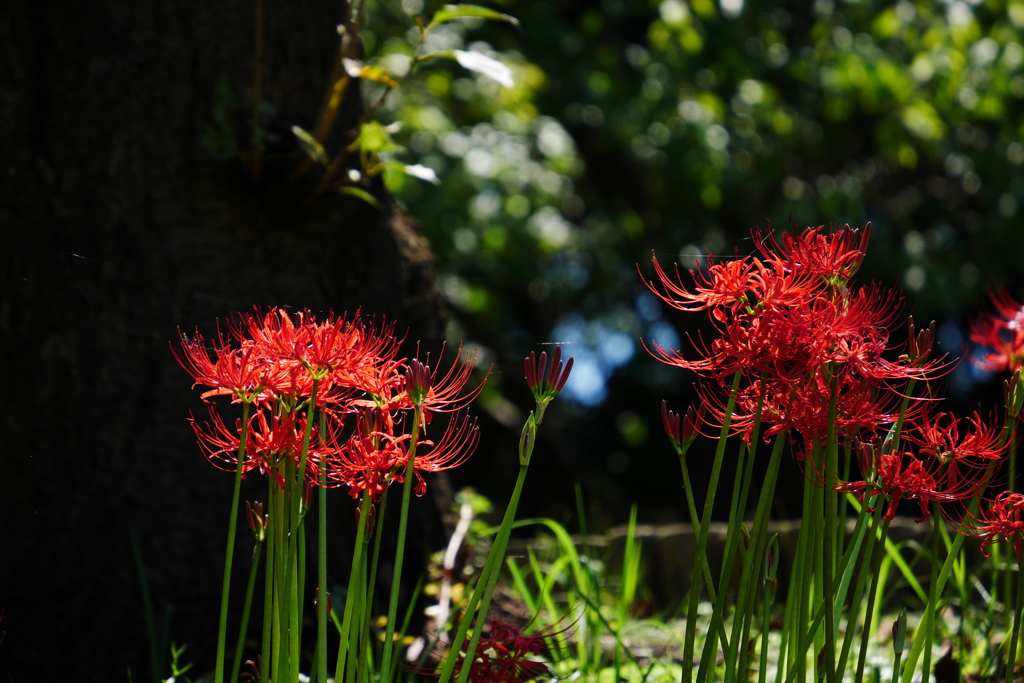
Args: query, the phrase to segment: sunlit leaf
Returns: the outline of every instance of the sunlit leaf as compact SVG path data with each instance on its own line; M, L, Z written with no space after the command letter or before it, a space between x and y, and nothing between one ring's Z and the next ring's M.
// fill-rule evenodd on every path
M329 165L329 158L323 146L308 132L297 125L293 125L291 130L298 140L304 151L315 161L326 167Z
M466 69L479 73L490 78L506 88L513 88L515 84L512 77L512 70L506 65L480 52L455 50L454 55L459 64Z
M435 171L430 167L420 164L409 165L401 164L403 172L411 176L435 184L440 184L440 181Z
M379 82L391 88L398 87L398 83L391 77L386 70L379 66L368 65L361 61L355 59L345 58L342 60L344 69L350 77Z
M435 13L424 32L429 32L441 24L462 18L478 18L505 21L518 27L519 23L516 18L481 6L464 4L447 5Z
M339 193L353 196L362 200L379 210L383 210L383 205L372 194L358 187L346 185L338 189Z
M376 120L362 124L357 140L353 143L353 147L359 147L368 152L378 153L397 152L402 151L404 147L394 142L388 129Z

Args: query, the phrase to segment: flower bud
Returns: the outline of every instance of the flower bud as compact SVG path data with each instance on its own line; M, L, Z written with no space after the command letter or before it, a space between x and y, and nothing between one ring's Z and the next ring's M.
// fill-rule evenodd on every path
M908 352L906 353L908 359L911 363L916 365L922 363L927 360L931 353L934 345L936 325L933 320L928 328L917 332L912 317L909 320Z
M330 615L332 611L332 598L330 592L325 592L326 596L326 614ZM314 600L314 604L317 608L319 605L319 588L317 586Z
M903 609L893 624L892 630L894 654L898 655L903 652L905 645L905 641L907 630L907 618L906 609Z
M564 386L571 371L574 359L570 357L563 367L561 359L561 347L556 345L552 354L550 370L547 365L547 352L541 352L539 361L533 351L525 360L524 365L527 383L537 402L546 404L558 394Z
M1015 371L1010 380L1004 382L1004 401L1006 406L1008 417L1012 420L1016 419L1020 414L1022 407L1024 407L1024 381L1020 378L1024 368L1020 368Z
M520 465L524 467L529 465L532 455L536 439L537 431L537 426L535 417L532 411L527 419L522 432L519 447L519 459Z
M425 365L416 359L412 359L409 363L406 369L405 378L405 389L413 405L418 407L423 405L429 395L432 379L429 367Z
M778 533L775 533L770 540L765 555L765 570L764 577L766 582L772 582L775 578L779 564L779 548Z
M249 525L258 544L265 540L266 530L268 523L268 516L264 515L262 502L252 502L246 501L246 512Z

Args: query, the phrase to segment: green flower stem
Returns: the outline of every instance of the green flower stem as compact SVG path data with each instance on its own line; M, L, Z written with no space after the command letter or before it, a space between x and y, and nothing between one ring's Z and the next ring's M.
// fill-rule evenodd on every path
M242 428L239 440L239 446L229 519L222 587L221 605L218 632L217 649L215 669L215 683L223 683L224 677L227 621L233 557L237 525L240 494L240 484L244 468L248 434L248 423L251 406L251 402L243 401L241 422Z
M852 548L855 552L860 553L856 584L851 602L852 607L847 624L855 624L860 608L864 601L864 594L871 584L871 580L876 572L874 568L874 554L877 544L878 526L881 515L881 510L877 508L870 514L863 511L858 516L858 529L862 523L866 526L866 536L861 549ZM855 629L848 625L847 631L839 658L837 670L845 672L854 639ZM867 633L868 628L866 624L862 631L862 636ZM870 623L869 617L864 623Z
M282 593L286 575L283 559L287 552L287 521L284 491L280 486L272 481L270 505L271 528L275 531L274 557L268 557L268 561L273 563L273 582L271 612L273 616L271 631L271 649L269 659L272 664L270 681L281 680L284 672L282 633L284 625L281 607L283 600Z
M329 597L327 581L327 519L326 474L321 470L318 491L318 544L317 548L318 570L317 621L316 669L316 680L320 683L327 683L327 614ZM326 428L322 417L321 422L321 433Z
M1021 626L1021 595L1024 590L1024 574L1018 562L1016 591L1011 602L1012 622L1011 634L1008 641L1008 651L1006 661L1006 672L1004 676L1004 680L1015 680L1015 674L1018 642L1020 638Z
M697 536L696 558L704 557L706 551L707 537L728 436L732 413L735 406L737 392L742 376L738 370L734 375L727 405L724 411L723 423L718 440L699 530ZM686 633L682 666L682 683L690 683L693 677L692 665L695 646L697 613L702 584L702 574L699 561L695 563L691 576L690 592L686 624Z
M776 436L754 518L750 546L752 553L747 559L746 566L759 568L764 566L765 538L779 470L781 465L783 448L788 434L784 432ZM747 571L742 574L733 626L732 647L726 654L726 665L727 677L730 672L747 671L747 648L740 645L748 642L748 632L754 613L757 582L753 571ZM738 667L732 667L738 649L740 658ZM741 635L738 631L741 621L744 625L744 631Z
M340 630L340 640L334 678L339 683L348 679L344 678L345 671L352 671L351 662L347 656L351 648L354 658L357 652L352 646L353 633L363 628L365 608L363 602L364 592L362 579L365 573L364 550L366 535L367 518L372 503L369 492L365 491L360 503L355 542L353 549L353 556L345 602L345 606ZM354 629L353 622L358 622L359 626Z
M696 508L695 501L686 463L685 455L680 455L680 462L684 485L684 490L691 521L691 525L695 530L699 525L699 516ZM713 583L706 555L702 555L695 560L701 563L710 597L713 603L716 601L716 593ZM726 634L725 635L724 624L720 635L724 638Z
M423 416L422 407L417 407L414 411L408 455L403 484L398 533L394 563L383 653L381 661L380 683L390 683L392 673L390 668L394 643L395 626L397 618L397 608L408 523L409 508L413 485L416 450Z
M937 562L940 554L941 538L939 527L940 523L944 523L941 517L941 512L937 503L933 503L932 518L933 527L932 538L932 560L930 564L930 589L929 598L922 621L927 632L934 634L935 613L940 596L935 593L938 566ZM930 644L925 647L922 668L922 680L929 680L931 675L931 664L932 648Z
M476 590L467 607L466 615L450 650L442 676L438 683L448 683L451 677L451 672L448 667L449 660L453 666L459 654L459 644L463 643L470 623L474 622L473 615L476 615L473 633L466 651L466 660L472 662L483 629L491 599L498 579L500 566L503 562L528 468L528 464L520 465L520 469L510 502L489 555ZM460 672L458 683L465 683L468 679L471 667L466 665Z
M878 560L871 565L870 570L871 581L868 594L868 598L863 621L861 645L854 682L861 683L863 679L869 642L872 636L872 630L871 626L874 616L874 610L879 592L880 573L879 569L885 553L879 553ZM885 519L878 534L877 543L886 544L890 520ZM877 534L872 528L872 538Z
M927 631L923 628L917 628L912 647L907 659L902 679L902 683L911 683L918 659L921 655L924 647L931 647L933 633ZM962 546L965 536L964 534L957 534L943 564L939 570L935 581L933 595L937 597L942 595L948 578ZM978 499L973 499L969 514L975 513L979 503ZM931 604L933 600L929 599L929 609L933 609Z
M366 573L365 599L363 604L367 606L367 610L372 610L375 603L376 578L378 574L379 560L383 534L374 533L372 552L368 559L369 563L369 569ZM386 515L389 487L382 491L380 499L376 505L377 510L375 522L375 527L383 529L384 520Z
M274 662L271 658L274 619L276 614L273 601L274 579L274 562L277 552L276 534L279 521L273 514L269 514L266 532L267 553L264 562L264 608L260 679L262 683L269 680L267 673ZM277 484L271 475L268 480L267 511L271 512L274 501L273 490Z
M751 483L753 479L753 466L756 460L756 448L759 441L760 419L763 397L759 401L750 443L741 443L725 544L725 550L721 575L719 581L719 599L714 598L710 582L707 584L713 605L712 623L722 623L721 632L725 631L722 615L727 602L728 586L732 578L734 562L738 553L744 551L738 547L745 527L743 518ZM722 648L726 658L726 681L732 680L736 672L728 663L735 662L736 650L740 647L734 622L733 635L731 639L721 638ZM706 680L709 663L716 659L715 647L717 643L716 638L707 638L701 656L701 665L698 670L697 681ZM749 558L745 559L749 566Z
M770 630L770 618L772 602L768 597L772 590L770 583L762 575L763 591L764 599L762 603L761 630L759 637L759 643L760 653L758 683L766 683L768 663L769 636ZM779 660L778 666L782 667L782 662Z
M806 596L807 585L809 578L806 571L809 540L810 534L804 532L810 513L810 504L813 486L805 481L803 491L801 528L799 533L788 585L789 586L784 614L783 635L779 658L780 664L785 661L792 675L803 667L803 663L806 658L800 647L800 641L806 622L807 603Z
M536 439L537 422L532 411L528 418L520 441L519 456L520 468L511 498L477 584L470 597L457 633L448 650L439 675L438 683L449 683L471 624L476 623L467 650L464 661L472 662L480 638L490 602L504 558ZM464 666L460 672L458 683L464 683L468 677L471 666ZM542 402L538 401L538 410L543 408Z
M254 550L247 587L243 611L231 674L229 680L237 682L242 661L245 638L247 632L258 568L264 543L257 540Z

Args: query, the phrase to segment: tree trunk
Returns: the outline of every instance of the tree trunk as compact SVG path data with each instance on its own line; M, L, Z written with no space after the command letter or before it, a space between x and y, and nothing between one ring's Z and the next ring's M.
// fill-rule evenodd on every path
M183 661L209 662L215 633L231 477L205 464L186 420L189 411L203 409L168 349L178 330L211 332L215 319L269 305L375 314L411 327L409 341L437 342L444 318L428 248L412 223L389 208L381 212L358 200L329 194L309 203L313 181L293 178L303 159L289 131L293 123L311 130L336 56L344 3L319 0L301 3L265 2L259 87L267 145L257 180L249 143L256 56L255 4L236 0L203 3L103 0L66 12L49 3L18 1L0 19L0 150L3 174L0 197L4 287L0 296L0 329L5 353L2 492L0 498L0 606L3 610L0 671L13 680L125 680L129 668L134 681L170 673L151 662L165 660L170 641L192 644ZM357 97L344 105L336 150L362 107ZM238 551L245 568L251 547Z

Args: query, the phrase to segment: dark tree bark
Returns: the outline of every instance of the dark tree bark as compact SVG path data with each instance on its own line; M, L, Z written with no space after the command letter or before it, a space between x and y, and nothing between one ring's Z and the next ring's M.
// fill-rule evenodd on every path
M0 226L3 260L0 324L5 363L0 520L0 605L6 638L0 645L0 675L6 680L127 680L147 680L152 673L146 613L150 612L160 659L169 640L192 645L184 660L211 661L231 479L203 461L186 420L189 409L201 409L187 375L175 364L168 347L178 329L211 331L215 319L268 304L382 315L411 328L408 341L437 342L444 317L427 246L409 219L333 194L307 204L313 181L289 182L303 158L288 131L293 123L311 130L336 54L344 2L265 2L261 98L274 109L261 121L268 135L259 181L247 155L254 72L254 3L235 0L196 3L102 0L75 8L25 1L6 7L0 22ZM202 144L220 108L242 153L231 160L218 159ZM354 99L343 108L339 142L362 106ZM238 103L231 107L213 97L218 82L229 83Z

